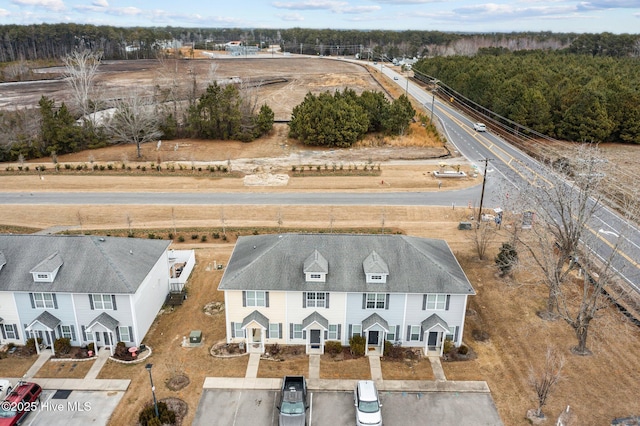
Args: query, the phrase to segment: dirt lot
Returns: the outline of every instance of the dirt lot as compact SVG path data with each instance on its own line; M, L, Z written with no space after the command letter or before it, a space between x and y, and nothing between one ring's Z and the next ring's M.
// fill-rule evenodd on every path
M471 299L464 340L479 356L473 361L443 363L449 380L487 380L505 425L526 425L525 411L534 406L534 393L528 382L529 366L542 364L547 345L559 348L567 358L563 379L544 410L554 420L568 404L575 411L580 425L606 425L615 417L640 415L640 403L636 391L640 378L640 330L627 322L613 308L603 312L594 324L588 341L593 356L579 357L569 354L575 340L568 326L561 322L545 322L534 314L544 306L546 290L537 283L534 271L518 271L513 280L498 279L492 260L498 246L507 236L498 237L487 262L477 261L467 235L456 228L457 222L469 214L467 210L421 207L387 207L382 209L259 206L247 207L224 206L225 226L277 229L277 216L283 214L283 228L329 228L331 216L333 226L343 229L369 227L379 230L383 213L386 227L413 235L447 239L477 292ZM233 246L233 237L225 243L211 238L206 243L189 240L175 244L176 248L195 247L198 264L189 282L189 297L185 304L175 310L161 313L144 341L153 348L154 379L157 383L158 398L179 397L190 405L185 424L191 423L200 396L205 376L244 376L248 357L228 359L213 358L209 353L210 346L224 337L224 313L208 317L203 311L204 304L224 299L216 289L222 274L218 270L207 271L205 266L215 261L226 265ZM283 154L299 165L323 156L283 139L283 129L277 129L274 138L253 144L207 142L207 146L191 141L178 141L178 151L168 144L157 153L151 145L145 147L145 162L170 161L228 161L241 164L241 158L252 158L247 168L274 171ZM32 206L27 209L2 209L0 223L41 228L58 225L79 227L83 232L127 228L122 206L61 208L54 206ZM20 191L43 190L67 190L136 189L162 190L168 178L107 176L44 176L0 176L1 187ZM207 210L184 206L148 208L127 206L135 228L154 229L168 231L177 226L185 235L220 232L222 212L218 208ZM379 180L389 180L394 190L415 188L416 178L435 191L435 183L422 175L425 168L435 167L436 161L416 166L383 164L381 177L291 178L290 187L326 189L341 185L362 190L384 190ZM129 378L133 382L110 422L114 425L133 424L142 406L150 401L147 373L143 365L127 366L109 362L101 373L100 378ZM134 148L126 146L61 157L60 162L133 161ZM323 358L320 377L368 377L368 365L360 360L338 362ZM176 178L169 185L194 191L204 188L242 188L241 179L213 179L198 177ZM431 377L425 364L401 363L382 366L386 378ZM191 329L202 329L205 341L203 347L184 349L179 344ZM25 359L0 359L0 372L26 371ZM178 374L187 374L191 383L182 390L172 391L163 384ZM373 154L366 151L352 150L340 153L343 162L364 161ZM624 159L640 154L638 146L611 149ZM260 376L281 376L282 370L261 364ZM486 331L491 338L477 343L470 334L476 329ZM305 373L307 364L296 361L287 365L287 372L300 368ZM339 70L367 80L366 72ZM224 72L229 76L241 75L235 68ZM316 70L309 78L321 78L321 72ZM295 96L304 96L305 91L298 87ZM262 162L276 155L278 161ZM284 85L279 96L291 89ZM186 157L171 158L172 153ZM394 173L393 179L384 173Z

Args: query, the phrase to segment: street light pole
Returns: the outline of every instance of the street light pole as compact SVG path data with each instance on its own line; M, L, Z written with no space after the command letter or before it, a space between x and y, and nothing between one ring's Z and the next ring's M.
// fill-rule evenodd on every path
M159 418L159 414L157 402L155 392L155 386L153 385L152 374L151 375L152 364L150 363L145 365L145 367L149 373L150 382L151 386L152 393L155 412L156 417Z

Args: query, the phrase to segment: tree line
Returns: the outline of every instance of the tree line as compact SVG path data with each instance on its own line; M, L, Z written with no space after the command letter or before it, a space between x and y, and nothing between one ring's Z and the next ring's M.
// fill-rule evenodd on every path
M443 84L497 115L504 117L540 133L560 139L584 142L615 142L640 143L640 74L637 58L615 57L594 53L585 54L584 49L577 48L560 51L529 51L511 52L498 49L482 50L475 57L455 56L424 59L414 65L414 70L440 80Z
M557 50L567 48L576 53L620 57L640 55L639 35L605 33L591 34L536 32L470 34L435 31L342 30L293 28L289 29L191 28L169 27L124 27L100 26L85 24L61 23L60 24L0 25L0 63L35 60L56 60L76 50L100 51L105 59L151 59L156 57L158 51L172 46L176 42L184 44L188 43L196 48L205 49L230 41L240 41L245 44L265 48L271 45L279 45L287 52L323 55L359 55L375 60L398 57L416 57L450 55L474 55L481 48L502 48L511 51L537 49Z
M407 131L410 123L416 113L407 97L403 95L390 103L382 92L365 91L360 96L350 89L346 89L342 92L337 91L333 94L326 92L316 95L308 93L302 103L294 107L290 124L289 137L299 139L303 144L343 148L349 147L369 133L378 132L389 134L401 134Z

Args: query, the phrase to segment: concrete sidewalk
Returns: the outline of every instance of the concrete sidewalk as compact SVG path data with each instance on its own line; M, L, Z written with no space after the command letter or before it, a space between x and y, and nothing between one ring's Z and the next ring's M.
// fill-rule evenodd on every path
M105 364L109 358L110 354L109 349L101 348L98 353L97 358L92 366L85 376L85 379L96 379L100 372L102 368Z

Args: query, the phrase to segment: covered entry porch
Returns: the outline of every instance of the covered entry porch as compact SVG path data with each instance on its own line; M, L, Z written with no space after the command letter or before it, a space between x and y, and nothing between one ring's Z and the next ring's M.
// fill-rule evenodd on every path
M363 336L366 338L366 348L365 355L378 355L380 356L384 354L384 344L389 328L388 322L377 313L374 313L362 321Z
M305 318L302 323L303 336L306 338L305 350L306 354L324 354L324 341L326 340L330 321L317 312L315 311Z
M44 311L29 324L25 329L27 333L27 338L35 338L35 346L37 354L40 354L41 348L37 341L41 340L42 344L47 347L51 347L52 354L55 355L54 343L56 338L55 331L62 321L47 311Z
M423 340L425 343L424 351L425 355L433 355L442 356L444 347L444 341L446 336L449 332L449 327L446 321L444 320L436 314L433 314L420 324L423 331Z
M242 324L242 330L244 331L246 348L246 352L251 353L258 353L263 354L265 351L265 341L266 335L269 325L269 319L263 314L256 310L244 318Z
M108 314L103 312L94 319L84 330L85 333L91 333L89 340L93 342L96 354L98 354L99 348L109 348L111 357L114 355L115 346L117 342L114 336L118 336L116 332L119 323L120 322Z

